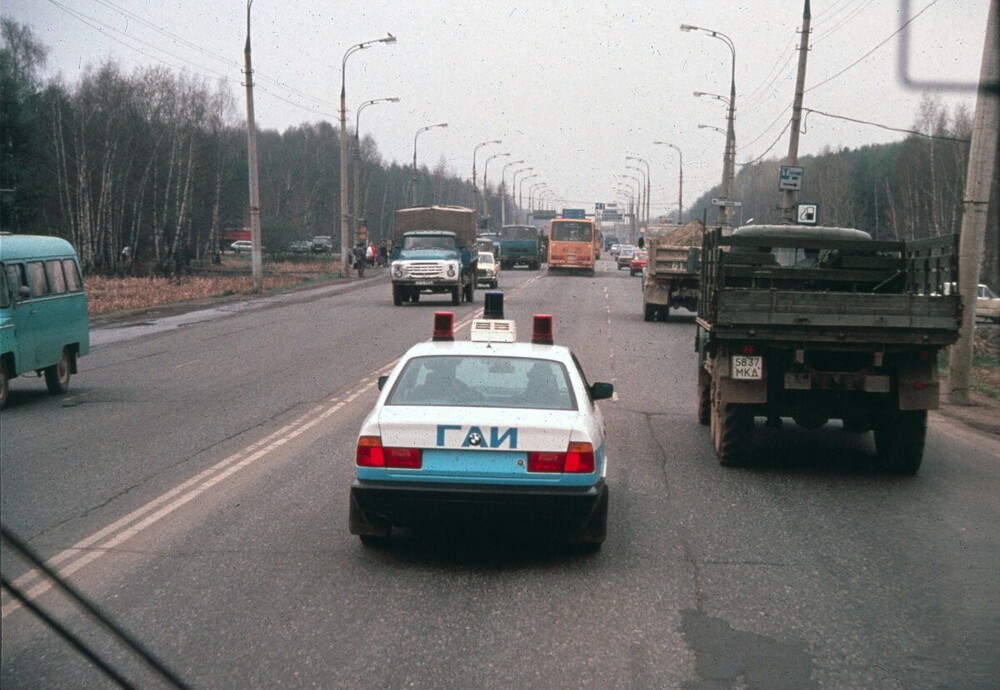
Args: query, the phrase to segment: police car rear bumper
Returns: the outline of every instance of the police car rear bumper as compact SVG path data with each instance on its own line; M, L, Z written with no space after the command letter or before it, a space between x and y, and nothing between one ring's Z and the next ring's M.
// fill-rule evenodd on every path
M607 500L608 488L604 480L600 479L597 484L589 487L563 487L427 484L392 482L375 482L355 480L351 486L350 533L358 535L384 536L390 526L421 526L429 524L447 524L466 525L470 523L501 521L505 524L536 528L541 527L571 534L590 522Z

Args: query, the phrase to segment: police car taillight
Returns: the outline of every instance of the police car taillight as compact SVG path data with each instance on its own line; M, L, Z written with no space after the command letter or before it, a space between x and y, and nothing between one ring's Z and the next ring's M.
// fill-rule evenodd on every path
M432 339L434 341L454 341L454 312L435 312L434 317Z
M595 468L595 458L592 443L570 442L567 452L528 452L527 472L552 473L592 473Z
M382 447L380 436L362 436L358 439L356 458L356 465L363 467L381 467L405 469L420 469L422 465L422 455L419 448L406 448Z
M554 344L552 316L545 314L535 314L533 320L532 343L537 344L550 345Z

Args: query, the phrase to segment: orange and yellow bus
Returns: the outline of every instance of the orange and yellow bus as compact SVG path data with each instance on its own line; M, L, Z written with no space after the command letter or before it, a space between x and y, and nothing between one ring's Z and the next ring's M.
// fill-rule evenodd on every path
M558 218L551 221L549 228L548 257L548 271L552 273L558 271L577 271L593 275L596 261L595 240L599 233L593 220Z

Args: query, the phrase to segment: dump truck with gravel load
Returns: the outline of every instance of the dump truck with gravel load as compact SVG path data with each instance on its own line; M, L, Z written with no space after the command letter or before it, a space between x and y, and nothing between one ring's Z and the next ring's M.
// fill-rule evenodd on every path
M939 388L937 357L939 350L957 340L962 306L958 296L944 295L939 287L957 278L957 237L949 236L913 241L874 241L868 233L856 229L783 225L744 226L725 237L719 228L706 232L702 248L696 346L699 356L698 381L698 420L710 427L714 450L724 466L751 463L755 417L763 417L769 426L780 427L786 417L806 428L819 428L831 420L842 420L845 431L873 431L877 458L883 470L905 474L916 474L922 461L928 410L938 408Z
M685 225L663 226L649 226L639 245L648 251L647 263L643 276L643 312L645 321L668 321L670 309L681 307L693 312L697 310L699 294L699 263L704 225L695 219Z

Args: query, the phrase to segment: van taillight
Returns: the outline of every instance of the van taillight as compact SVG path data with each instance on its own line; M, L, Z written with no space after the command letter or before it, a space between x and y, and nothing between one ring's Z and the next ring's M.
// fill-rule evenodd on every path
M529 452L527 470L531 472L548 473L592 473L595 468L595 460L593 448L590 443L570 442L567 452Z
M419 448L406 448L382 447L380 436L363 436L358 439L356 458L356 465L364 467L382 467L408 469L420 469L422 465L422 455Z

